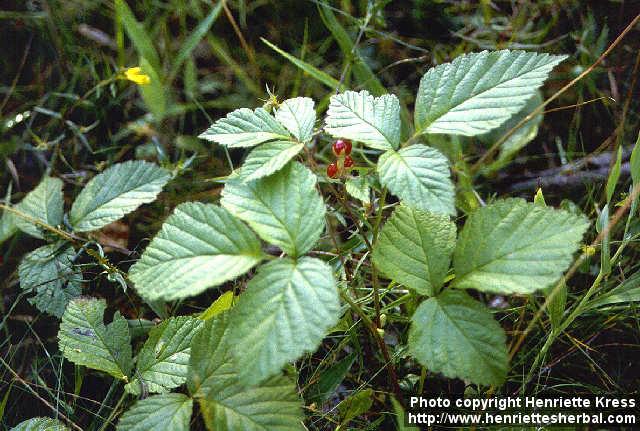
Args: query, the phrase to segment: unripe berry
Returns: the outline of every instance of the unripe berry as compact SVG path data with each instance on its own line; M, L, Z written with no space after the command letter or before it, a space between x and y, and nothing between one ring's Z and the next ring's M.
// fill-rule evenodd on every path
M339 139L332 145L332 149L335 155L338 156L342 154L344 151L344 154L348 155L350 154L352 149L352 145L350 141L345 139Z
M351 168L354 164L354 162L352 158L348 155L347 155L344 160L344 167L347 168Z
M330 178L335 178L337 174L338 170L338 168L335 162L331 163L327 166L327 176Z

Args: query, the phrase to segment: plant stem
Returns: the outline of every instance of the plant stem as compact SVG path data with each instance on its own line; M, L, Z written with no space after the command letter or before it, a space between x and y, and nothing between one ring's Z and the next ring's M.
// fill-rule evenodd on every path
M350 306L363 320L378 344L385 360L385 364L389 371L389 377L397 399L401 404L405 404L403 402L402 392L400 388L396 370L394 362L393 362L387 346L383 339L378 332L378 328L374 322L367 316L364 310L343 291L339 291L342 297Z

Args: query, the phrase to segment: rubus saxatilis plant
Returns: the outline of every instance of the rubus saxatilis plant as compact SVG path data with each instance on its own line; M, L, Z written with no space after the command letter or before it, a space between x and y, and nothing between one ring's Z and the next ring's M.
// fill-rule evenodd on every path
M117 312L108 326L103 323L105 300L79 296L82 275L74 260L83 249L76 250L78 234L100 228L155 198L171 177L170 171L145 162L128 162L111 167L86 185L65 217L60 180L48 178L2 217L6 226L52 241L26 256L20 268L21 286L37 293L31 300L42 310L62 317L58 346L68 360L109 374L125 383L126 393L142 396L119 419L118 430L188 430L194 399L207 427L212 430L302 430L303 411L294 368L287 366L318 348L328 334L340 330L342 317L353 313L361 318L385 361L394 395L402 397L394 367L404 350L428 371L480 385L501 385L510 371L505 332L475 292L528 296L556 284L568 267L589 224L584 216L519 199L503 199L468 211L454 223L459 207L449 159L430 144L430 135L484 136L502 126L529 103L562 56L505 50L467 54L425 72L416 95L413 130L401 121L401 104L391 93L375 97L365 91L347 91L331 96L324 120L318 123L314 100L300 96L254 109L240 108L217 121L199 137L230 149L250 149L242 165L226 178L220 204L189 202L178 205L126 275L104 263L112 278L130 286L154 309L165 302L186 299L213 287L235 285L238 297L227 291L201 315L168 317L151 329L142 349L133 357L128 321ZM402 290L411 327L399 345L389 347L384 338L385 314L381 311L382 293L393 296L395 290ZM351 229L350 235L336 233L337 222ZM383 289L379 274L391 281Z

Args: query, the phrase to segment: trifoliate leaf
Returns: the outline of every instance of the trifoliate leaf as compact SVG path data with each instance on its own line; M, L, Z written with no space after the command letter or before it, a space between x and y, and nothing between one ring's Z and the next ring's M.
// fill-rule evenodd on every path
M332 136L358 141L372 148L382 150L390 150L398 147L400 140L400 106L396 95L385 95L375 98L365 90L359 92L349 91L331 97L330 103L327 113L325 131Z
M141 386L145 387L148 392L157 393L164 393L185 383L190 354L191 341L203 322L199 319L188 316L179 316L164 321L150 331L149 336L137 357L137 366L134 380L126 386L127 390L137 395L143 392Z
M285 140L289 139L289 134L285 128L279 123L263 108L258 108L253 111L247 108L241 108L230 113L224 118L218 120L208 129L198 137L230 147L251 147L270 140Z
M33 304L41 311L61 318L70 300L80 296L81 290L82 274L72 266L75 255L73 247L62 244L49 244L41 247L27 254L22 260L19 266L20 287L25 290L31 290L37 294L33 297L28 301Z
M189 425L192 412L193 400L185 395L178 393L170 393L168 394L156 395L143 399L139 400L128 410L123 414L118 423L117 431L187 431L190 429Z
M454 185L451 180L448 162L445 156L437 150L420 144L416 144L397 151L389 151L381 155L378 161L377 169L380 177L380 182L409 206L434 213L455 214L454 198L455 194Z
M222 193L221 204L233 214L248 223L263 240L278 246L287 253L293 256L303 255L313 247L322 233L325 225L325 204L316 189L316 176L300 163L292 162L275 174L249 183L244 183L236 179L228 181Z
M233 348L241 380L247 384L261 381L280 372L284 365L297 359L305 353L315 351L329 329L336 324L340 316L339 296L331 269L326 263L314 258L304 257L294 261L287 258L271 262L261 267L247 286L247 290L241 295L237 304L232 313L232 334L235 340Z
M503 383L508 369L508 355L505 342L506 338L504 332L484 305L476 301L464 292L448 290L439 295L422 302L413 315L408 342L410 353L423 365L431 371L438 372L450 378L458 378L484 385L499 385Z
M434 296L442 285L448 270L455 243L456 231L455 225L450 221L448 216L429 213L414 209L401 205L394 212L392 216L388 219L380 233L373 254L373 261L377 268L386 276L424 295Z
M63 188L63 183L59 178L44 177L37 187L26 195L26 197L14 207L19 213L26 216L14 215L16 224L19 229L28 234L38 238L44 238L43 233L44 229L39 223L51 226L56 226L62 223L63 217L63 208L64 202L62 190Z
M36 418L32 418L22 422L16 426L9 431L69 431L69 428L62 423L55 419L44 417L38 417Z
M75 200L69 214L71 223L75 231L82 232L95 230L121 218L145 203L153 202L171 177L168 171L152 163L141 161L128 161L113 166L91 179Z
M528 203L522 199L505 199L481 208L471 214L460 234L454 254L455 281L453 286L464 289L471 288L479 290L507 294L529 294L544 288L557 281L570 264L588 225L586 218L560 210Z
M305 143L310 141L313 135L313 130L316 118L316 114L314 106L314 102L311 98L305 97L297 97L283 101L277 109L274 117L301 143Z
M268 176L281 169L304 148L304 144L298 144L291 141L275 141L268 142L257 147L252 150L247 157L239 173L239 177L245 182Z
M250 229L223 208L210 204L190 202L179 205L165 222L161 230L151 242L138 262L130 269L129 277L142 297L152 300L159 299L171 300L195 295L207 289L232 279L246 272L263 258L259 241Z
M225 312L205 322L203 329L193 338L191 357L187 385L191 394L198 399L203 418L208 429L219 431L267 431L271 430L294 431L303 431L301 401L297 394L294 383L285 377L277 376L259 384L255 382L248 386L239 381L236 373L237 365L233 363L230 348L237 340L230 335L229 318Z
M427 71L421 80L416 99L415 116L415 126L417 131L424 133L439 133L472 136L484 133L498 127L520 110L547 78L554 66L562 61L567 57L531 52L503 50L490 52L486 51L459 56L453 62L440 65Z
M366 176L359 176L352 178L348 178L345 183L345 188L348 194L355 198L360 200L365 203L370 203L370 191L369 182Z
M127 321L117 311L114 315L112 323L105 326L103 322L106 303L104 299L80 297L71 301L64 313L58 334L59 348L65 358L74 363L111 374L113 377L127 381L132 367L132 352L130 336Z

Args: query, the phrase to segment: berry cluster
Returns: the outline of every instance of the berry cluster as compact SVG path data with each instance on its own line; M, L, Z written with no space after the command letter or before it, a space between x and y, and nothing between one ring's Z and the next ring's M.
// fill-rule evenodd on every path
M354 163L350 155L352 150L352 142L346 139L339 139L333 143L332 150L337 159L335 162L330 163L327 167L327 176L331 178L337 178L338 176L342 176L346 169L353 167Z

